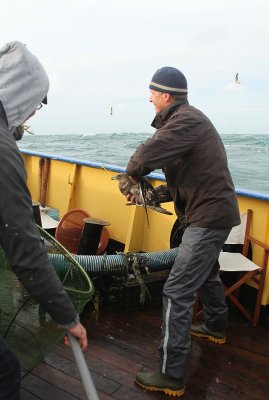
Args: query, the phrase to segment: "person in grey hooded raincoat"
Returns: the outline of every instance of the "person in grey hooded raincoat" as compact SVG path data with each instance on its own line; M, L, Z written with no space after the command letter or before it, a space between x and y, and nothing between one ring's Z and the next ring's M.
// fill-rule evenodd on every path
M79 339L80 345L83 350L87 347L87 336L85 328L79 321L79 317L70 298L64 290L52 266L44 246L41 242L39 233L34 219L31 198L26 181L26 173L21 155L17 146L15 138L20 138L23 131L22 124L35 113L42 103L46 103L49 86L49 80L47 74L39 61L27 48L24 44L14 40L0 49L0 186L1 190L0 201L0 243L4 250L11 266L21 283L27 290L43 307L57 323ZM0 400L16 400L20 398L20 367L18 359L0 336Z

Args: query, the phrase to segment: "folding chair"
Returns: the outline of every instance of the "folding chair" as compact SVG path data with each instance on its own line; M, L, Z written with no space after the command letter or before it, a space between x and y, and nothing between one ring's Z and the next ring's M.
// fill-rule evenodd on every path
M225 273L233 272L238 272L238 280L234 282L228 287L224 284L224 290L225 296L229 298L233 304L237 307L248 320L252 327L256 325L259 319L261 306L262 297L265 281L269 251L269 245L263 243L250 235L250 230L253 211L248 208L247 212L241 215L241 224L233 228L225 243L224 250L220 254L219 258L220 270L220 274ZM254 311L252 314L239 300L239 291L242 284L252 281L257 291L257 295ZM250 245L259 246L263 249L263 257L261 266L256 264L247 257ZM242 244L242 252L240 253L225 251L225 247L238 244ZM194 307L194 318L195 320L200 316L202 312L201 310L197 312L198 304L198 300Z

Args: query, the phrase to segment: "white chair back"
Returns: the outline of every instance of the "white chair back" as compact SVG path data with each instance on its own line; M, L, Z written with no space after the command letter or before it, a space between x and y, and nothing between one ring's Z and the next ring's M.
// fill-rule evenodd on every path
M240 217L241 217L241 224L237 226L233 227L225 243L226 244L244 244L246 228L247 218L247 213L243 213Z

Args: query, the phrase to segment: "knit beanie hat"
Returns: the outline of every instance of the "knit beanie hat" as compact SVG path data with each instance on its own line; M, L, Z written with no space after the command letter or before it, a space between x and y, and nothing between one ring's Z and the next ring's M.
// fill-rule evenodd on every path
M187 94L188 92L187 85L187 81L183 73L177 69L172 67L164 67L157 70L153 76L151 81L148 87L153 90L165 93L176 94Z

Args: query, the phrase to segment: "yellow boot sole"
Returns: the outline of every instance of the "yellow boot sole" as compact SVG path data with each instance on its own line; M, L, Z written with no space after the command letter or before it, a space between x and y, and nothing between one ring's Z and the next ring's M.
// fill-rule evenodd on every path
M226 337L221 338L217 338L208 334L204 334L200 333L191 332L191 335L197 337L202 338L214 343L219 344L225 344L226 342Z
M162 392L166 394L167 395L175 397L181 397L184 395L185 391L185 387L179 390L173 390L169 388L162 388L151 386L146 386L139 382L140 381L135 380L135 383L142 388L148 391L155 392Z

